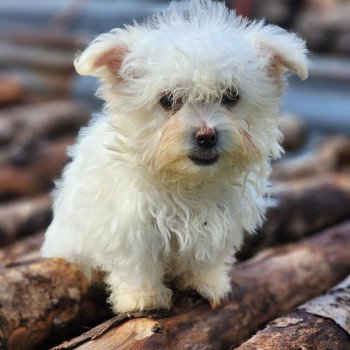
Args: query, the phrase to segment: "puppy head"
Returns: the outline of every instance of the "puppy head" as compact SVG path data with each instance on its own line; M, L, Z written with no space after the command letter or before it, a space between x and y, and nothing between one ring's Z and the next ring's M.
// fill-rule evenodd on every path
M97 38L75 61L75 66L79 74L97 76L103 83L98 93L106 102L106 108L112 124L119 131L113 148L127 162L131 163L164 182L192 182L214 181L226 175L239 174L248 170L258 162L264 162L270 157L278 157L281 152L279 141L281 136L278 127L278 105L283 91L285 72L289 71L296 74L302 79L307 78L306 48L302 40L278 27L243 19L225 7L223 3L206 0L193 0L173 4L165 11L157 15L144 24L114 30Z

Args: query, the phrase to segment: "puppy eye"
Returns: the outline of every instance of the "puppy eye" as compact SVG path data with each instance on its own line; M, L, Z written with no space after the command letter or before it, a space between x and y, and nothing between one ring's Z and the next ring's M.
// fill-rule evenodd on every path
M174 98L172 94L165 94L160 100L160 104L164 109L169 110L177 110L181 108L183 103L181 99L178 99L174 100Z
M221 104L225 106L230 107L234 105L239 101L240 97L237 91L228 90L222 95Z

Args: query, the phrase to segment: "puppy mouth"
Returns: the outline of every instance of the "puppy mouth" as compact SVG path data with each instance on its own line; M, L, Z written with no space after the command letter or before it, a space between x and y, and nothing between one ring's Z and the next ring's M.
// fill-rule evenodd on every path
M209 166L215 164L218 160L220 156L217 152L216 154L210 153L196 153L193 155L189 156L190 160L195 164L199 166Z

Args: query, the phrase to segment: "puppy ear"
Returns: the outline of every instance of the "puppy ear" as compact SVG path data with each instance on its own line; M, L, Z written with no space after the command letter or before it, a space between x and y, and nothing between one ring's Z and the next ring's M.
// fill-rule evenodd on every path
M102 79L110 77L108 78L119 79L119 72L124 58L127 52L127 48L125 44L119 40L117 31L112 32L100 35L79 55L75 58L74 65L77 73L81 75L91 75Z
M306 55L307 51L305 42L296 35L292 33L289 33L283 29L277 26L268 25L264 27L260 33L259 47L270 56L270 65L268 68L269 73L277 77L281 77L286 70L288 70L298 75L304 81L308 76L308 68Z

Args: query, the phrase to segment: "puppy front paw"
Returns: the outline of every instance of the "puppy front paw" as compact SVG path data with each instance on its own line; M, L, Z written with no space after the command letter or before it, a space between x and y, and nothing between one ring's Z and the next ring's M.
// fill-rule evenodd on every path
M201 296L208 300L214 310L220 303L220 301L227 297L231 291L231 287L230 278L227 274L221 271L215 271L205 272L197 272L191 273L181 276L178 286L180 290L193 289L197 291Z
M112 291L108 300L112 306L115 313L122 313L140 311L159 309L169 309L171 305L172 291L164 286L160 286L158 289L148 290L123 288Z

